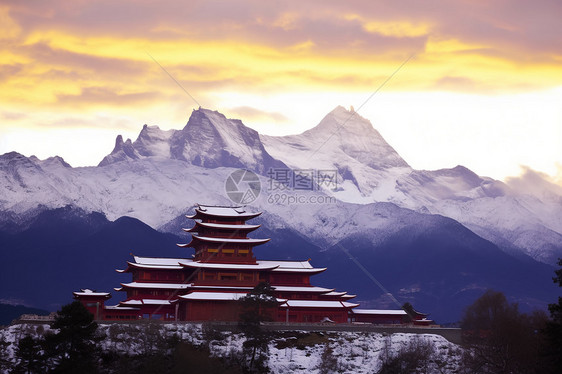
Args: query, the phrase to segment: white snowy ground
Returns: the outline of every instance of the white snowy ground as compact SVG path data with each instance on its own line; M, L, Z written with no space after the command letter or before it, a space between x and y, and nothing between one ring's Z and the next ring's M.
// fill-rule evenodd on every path
M283 332L285 337L272 341L269 348L269 366L272 373L299 373L316 374L321 372L320 366L326 358L326 349L330 350L330 367L334 373L376 373L380 368L382 363L381 358L386 354L393 354L414 341L431 343L435 350L424 369L424 373L450 373L457 372L463 351L461 347L448 341L441 336L430 334L415 334L397 333L385 336L379 333L355 332L331 332L313 333L312 340L304 338L304 344L291 344L290 340L297 341L297 337L291 337L291 332ZM175 334L183 341L198 345L207 344L216 357L226 357L240 353L245 339L242 334L223 333L223 340L206 340L201 325L183 324L150 324L140 323L135 325L115 324L100 324L98 331L105 334L106 338L100 342L103 350L113 350L130 354L143 354L155 349L169 337ZM9 344L1 353L7 361L15 363L15 348L19 339L27 335L38 336L49 330L49 325L14 325L0 329L0 342L5 342ZM310 332L300 332L301 336ZM278 345L287 347L277 349ZM162 333L163 328L167 333Z

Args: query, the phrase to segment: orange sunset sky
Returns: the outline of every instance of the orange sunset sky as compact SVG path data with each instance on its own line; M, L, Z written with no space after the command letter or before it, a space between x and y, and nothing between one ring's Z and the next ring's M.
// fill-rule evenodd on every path
M0 154L13 151L42 158L59 155L73 166L96 165L111 149L118 133L134 140L145 123L167 129L184 127L192 110L200 105L226 114L265 134L281 135L299 133L312 127L337 105L359 107L408 57L413 56L359 111L415 169L435 169L463 164L479 174L500 179L520 174L522 165L543 173L545 177L562 185L562 1L548 1L264 1L1 1L0 11ZM192 100L149 56L153 56L197 101Z

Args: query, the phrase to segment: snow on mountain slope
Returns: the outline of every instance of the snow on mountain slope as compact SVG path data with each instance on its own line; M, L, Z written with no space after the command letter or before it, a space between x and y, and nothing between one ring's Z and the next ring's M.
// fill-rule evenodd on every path
M494 242L507 251L519 251L545 262L554 263L557 257L562 257L562 247L560 240L562 233L562 196L556 186L542 186L540 194L532 189L533 194L524 193L502 182L479 176L463 166L432 171L411 169L385 141L366 119L339 106L326 116L316 127L301 134L281 137L262 136L266 148L270 154L294 168L331 169L338 170L338 188L334 191L325 188L325 192L342 201L364 204L375 202L390 202L409 209L450 217L464 224L478 234ZM536 177L517 182L525 185L527 190L539 184Z
M342 107L337 107L331 112L315 127L301 134L280 137L268 136L261 136L268 152L273 156L295 169L338 170L338 187L335 191L329 190L325 191L343 201L361 203L368 203L374 200L371 195L381 194L387 197L388 193L393 193L394 181L396 177L412 170L409 166L372 126L369 121ZM400 200L401 194L397 191L396 198Z
M162 131L156 126L144 126L135 143L128 140L124 142L120 134L117 138L114 150L100 162L99 166L104 166L117 162L155 156L186 161L194 165L210 168L225 167L245 168L263 174L271 167L285 167L283 163L272 158L265 149L256 131L247 127L239 120L228 119L218 112L200 108L194 111L185 127L181 130Z
M41 207L54 208L71 205L90 211L104 212L111 221L125 215L137 218L154 227L158 227L171 220L188 212L195 203L204 202L227 205L232 204L225 192L225 182L230 173L238 169L221 167L213 169L202 168L182 161L153 157L112 163L103 167L69 168L60 163L40 165L40 161L34 162L18 154L0 156L0 166L8 158L16 158L19 163L25 166L18 174L20 183L8 182L5 188L11 193L0 200L1 211L23 214ZM291 203L287 201L271 199L277 191L267 191L268 179L260 175L262 191L258 199L251 204L253 209L268 212L263 216L269 229L290 228L309 238L316 240L319 246L328 247L345 237L361 232L375 232L379 239L394 233L417 218L418 213L386 203L362 205L346 203L330 198L318 191L299 191L298 196L304 203ZM6 181L9 176L7 168L0 167L0 180Z
M366 120L340 106L326 116L318 126L301 134L281 137L261 136L255 131L244 126L241 121L228 119L220 113L204 109L194 110L184 129L164 131L155 126L145 125L135 142L117 137L115 148L97 167L72 168L58 157L41 161L34 157L27 158L14 152L0 156L0 209L6 217L27 214L43 207L50 208L73 205L89 211L105 212L111 220L124 215L134 216L156 228L183 214L195 202L231 204L224 191L224 182L231 172L239 168L249 169L261 174L262 194L252 207L269 212L270 225L288 226L309 237L329 245L335 240L363 230L392 230L392 226L387 224L370 210L373 202L388 202L423 213L441 214L459 221L475 232L509 252L521 252L550 264L562 254L562 196L556 186L543 185L540 193L535 191L539 185L533 177L525 180L528 192L516 186L480 176L461 166L433 171L413 170ZM270 182L265 176L270 168L288 168L294 169L337 170L339 179L336 189L327 188L322 191L288 191L309 201L310 197L330 195L338 199L334 204L293 204L289 206L287 201L274 203L269 199L276 191L263 191ZM356 204L369 204L366 208Z

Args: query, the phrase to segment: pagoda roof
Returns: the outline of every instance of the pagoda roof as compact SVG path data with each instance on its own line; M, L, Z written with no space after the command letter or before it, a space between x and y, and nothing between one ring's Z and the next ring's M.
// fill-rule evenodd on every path
M352 311L354 314L369 315L407 315L407 313L403 310L389 310L369 309L355 309Z
M198 236L193 234L191 243L185 244L178 244L179 247L190 247L194 245L192 244L198 240L208 242L221 243L244 244L248 244L257 245L264 244L271 239L263 239L243 238L245 239L237 238L219 238Z
M342 295L342 299L343 298L351 299L356 297L358 295L353 294L349 294L345 293L347 294Z
M321 287L313 286L271 286L276 290L274 291L283 292L310 292L328 294L326 293L331 293L335 289L330 289Z
M177 266L179 262L185 260L184 258L168 258L150 257L146 257L134 256L135 263L139 264L154 265L173 266Z
M261 212L255 213L251 213L246 211L244 206L233 206L229 207L225 206L207 206L199 204L196 208L194 216L185 216L190 219L194 219L198 218L202 215L205 216L220 217L237 218L241 218L245 220L257 217L257 216L261 215Z
M117 305L113 305L115 306L104 306L104 309L107 310L141 310L138 308L132 307L128 307Z
M207 300L228 301L237 300L247 295L247 293L222 292L221 292L192 292L186 295L179 296L180 299L187 300Z
M177 283L154 283L132 282L130 283L121 283L122 288L115 288L116 291L120 291L124 288L134 288L155 289L174 289L181 290L189 288L191 284Z
M301 307L314 308L354 308L360 305L359 304L340 301L332 301L310 300L289 300L284 304L280 306L282 307L297 308Z
M195 226L189 229L183 229L183 231L188 232L192 232L197 231L197 227L199 226L207 228L221 229L225 229L242 230L252 231L260 227L262 225L239 224L241 225L232 224L210 223L195 221Z
M279 266L272 270L278 272L288 272L311 273L319 273L324 271L328 268L313 268L308 261L277 261L261 260L257 260L258 265L259 264L275 265Z
M127 261L128 267L127 269L116 269L117 272L122 273L128 272L130 268L156 269L173 270L180 270L184 268L178 264L174 265L164 265L144 264L140 264L132 262Z
M81 291L79 292L73 292L73 295L76 296L83 296L100 297L104 297L108 299L112 297L111 296L110 293L104 292L96 292L92 290L88 289L81 289Z
M343 296L347 293L345 292L341 292L331 291L333 292L329 292L322 295L323 296Z
M180 261L180 265L188 267L208 269L221 269L244 270L270 270L274 269L278 267L278 265L262 264L241 264L219 263L213 263L203 262L188 260Z
M222 292L200 292L196 291L185 295L179 296L180 299L187 300L202 300L225 301L236 301L248 295L247 293ZM283 303L287 301L287 299L283 299L277 298L278 303Z
M202 285L193 285L193 284L188 288L193 289L203 289L222 290L222 289L229 290L251 290L255 287L241 286L222 286Z
M131 306L140 305L171 305L171 301L169 300L157 299L133 299L129 300L126 300L119 303L119 305Z
M280 272L320 273L326 270L326 268L313 268L308 261L281 261L259 260L256 261L257 264L251 265L208 263L202 263L186 258L168 258L148 257L134 256L135 262L126 262L131 267L140 268L159 269L182 270L185 266L192 267L201 267L225 269L243 269L244 265L247 269L270 270ZM119 272L125 272L129 269L117 270Z

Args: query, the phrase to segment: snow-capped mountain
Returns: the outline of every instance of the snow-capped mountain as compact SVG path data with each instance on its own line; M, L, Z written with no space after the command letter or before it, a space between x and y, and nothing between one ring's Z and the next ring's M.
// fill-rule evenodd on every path
M324 191L343 201L359 203L367 203L375 201L389 201L389 195L384 199L373 199L377 194L386 193L387 189L393 186L387 186L387 181L393 181L398 176L413 171L410 167L373 127L370 122L352 111L348 111L340 106L325 116L317 126L299 135L294 135L278 137L270 136L261 136L268 152L274 157L295 169L337 170L338 178L338 185L336 189Z
M301 134L281 137L261 136L238 120L228 119L220 113L204 109L194 110L184 129L163 131L156 126L144 126L135 142L117 137L115 148L97 167L72 168L59 157L41 161L34 157L27 158L14 152L0 156L0 208L4 217L15 217L32 214L42 209L72 205L86 210L104 212L110 220L126 215L137 218L156 228L162 227L183 214L196 202L231 203L225 192L225 181L236 168L245 168L260 174L262 190L259 199L252 203L254 208L268 212L267 224L273 228L289 227L327 247L351 235L376 229L379 237L391 228L383 216L370 216L368 205L378 202L389 202L421 213L440 214L457 220L481 236L493 242L508 252L527 254L543 262L552 263L562 255L562 198L551 189L547 198L520 192L499 181L479 176L462 166L434 171L413 170L367 121L356 113L338 106L315 127ZM269 168L288 168L296 169L337 170L338 180L337 187L313 191L289 191L282 196L297 195L309 203L310 197L335 198L335 204L292 204L272 197L277 191L267 190L272 181L267 178Z
M256 220L264 225L258 235L275 238L271 243L260 248L259 257L304 259L310 257L334 270L317 276L320 281L357 293L359 302L368 307L390 307L366 274L360 274L352 259L361 263L403 301L410 301L447 322L459 317L462 309L488 287L504 290L509 297L530 309L544 306L553 299L552 267L535 262L524 254L551 265L557 257L562 257L561 198L556 188L548 185L545 193L522 193L522 189L478 175L463 167L433 171L414 171L365 119L339 106L324 118L318 126L302 134L285 137L261 136L238 121L228 119L219 113L203 109L195 110L183 130L164 131L155 126L144 126L135 142L117 137L115 148L97 167L72 168L60 156L42 160L12 152L0 156L0 256L3 260L0 272L17 280L11 292L4 281L0 294L38 300L31 290L25 294L19 286L38 274L37 268L24 266L30 261L41 258L47 272L60 266L62 257L70 263L88 263L90 267L83 275L85 280L100 281L99 289L113 286L121 280L98 277L100 262L112 260L119 266L132 248L121 237L137 237L141 231L153 239L148 255L165 255L166 234L155 233L138 222L132 225L119 217L131 216L163 232L177 234L188 224L184 216L196 203L233 204L226 192L226 180L241 168L256 171L262 188L251 209L265 212ZM277 182L268 177L269 168L337 170L337 187L315 186L313 190L277 189ZM101 212L117 224L104 223L111 235L92 229L92 212ZM75 277L74 268L70 265L58 270L60 280ZM65 297L75 285L50 284ZM98 247L105 248L104 259L97 258Z
M380 135L368 121L354 112L339 106L326 116L316 127L301 134L281 137L262 136L266 148L270 154L294 168L334 169L338 171L338 185L336 189L324 189L324 192L342 201L365 204L381 201L389 202L417 211L443 215L459 221L478 234L512 253L523 253L541 261L553 264L562 254L562 194L550 185L532 194L523 193L499 181L477 175L463 166L432 171L413 170Z
M121 135L117 137L114 150L100 162L99 166L104 166L117 162L152 157L160 157L186 161L194 165L210 168L225 167L244 168L263 174L270 168L286 167L283 163L272 158L264 148L259 135L256 131L247 127L239 120L228 119L220 113L200 108L194 111L185 127L181 130L162 131L156 126L144 126L137 139L133 143L129 138L124 143Z

